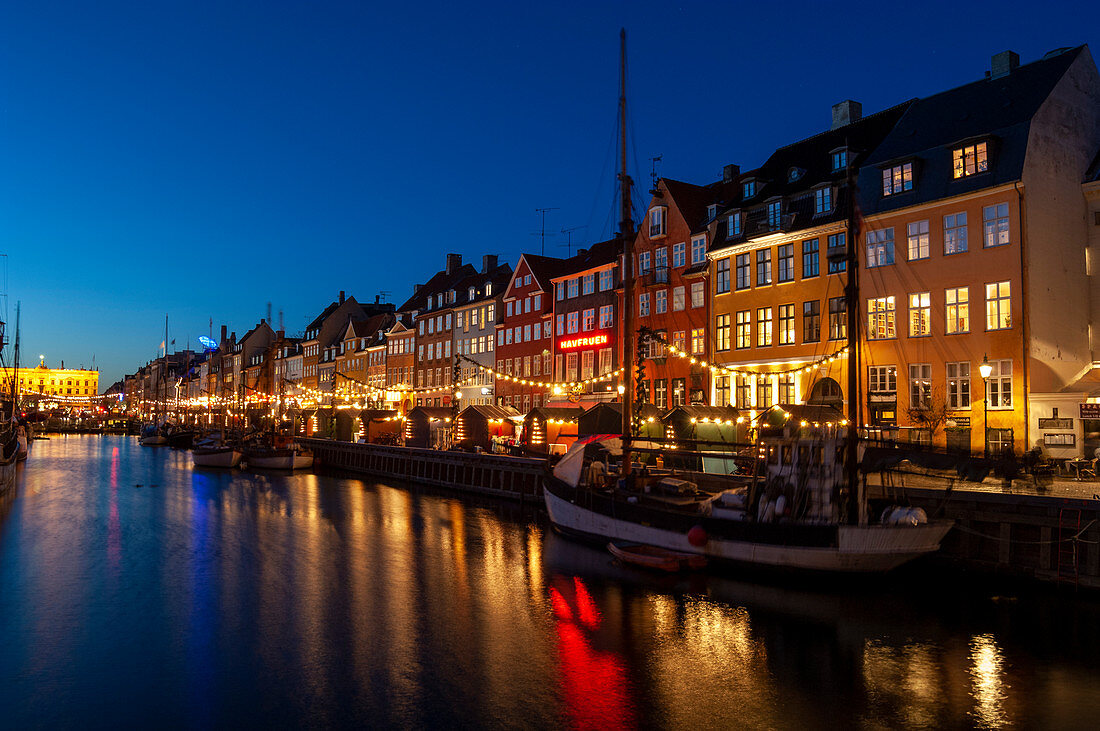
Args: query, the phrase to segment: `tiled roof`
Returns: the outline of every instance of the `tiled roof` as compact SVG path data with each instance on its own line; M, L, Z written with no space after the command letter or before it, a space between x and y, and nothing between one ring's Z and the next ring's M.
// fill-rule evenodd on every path
M463 264L455 269L452 273L448 274L446 270L440 270L435 274L403 304L396 309L400 312L405 312L414 310L425 311L425 303L428 296L434 297L440 293L445 293L456 287L457 283L469 277L477 272L476 268L470 264Z

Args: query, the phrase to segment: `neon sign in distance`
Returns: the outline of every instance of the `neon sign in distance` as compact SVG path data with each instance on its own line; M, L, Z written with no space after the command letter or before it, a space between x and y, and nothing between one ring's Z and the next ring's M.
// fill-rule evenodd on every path
M557 346L559 350L569 350L606 345L609 341L609 337L607 333L596 333L590 335L584 336L564 338L558 341Z

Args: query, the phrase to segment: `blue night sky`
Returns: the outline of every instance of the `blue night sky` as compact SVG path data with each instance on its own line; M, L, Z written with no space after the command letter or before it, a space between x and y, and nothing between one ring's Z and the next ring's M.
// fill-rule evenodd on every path
M23 362L90 366L94 355L103 388L157 355L167 312L177 349L224 323L241 335L264 316L267 303L284 312L286 329L295 334L342 289L364 301L385 290L398 305L443 264L448 250L478 264L484 252L514 264L522 250L538 252L539 207L558 208L547 215L547 254L565 254L563 228L587 226L573 234L574 244L609 238L614 231L613 168L620 26L628 29L630 169L642 193L649 188L650 158L660 154L659 175L702 184L718 178L725 163L756 167L774 148L829 128L831 104L849 97L863 103L865 113L981 78L994 52L1015 49L1026 63L1057 47L1088 43L1099 52L1100 3L911 3L798 3L584 2L580 3L130 2L8 2L0 10L0 252L7 254L7 320L22 301Z

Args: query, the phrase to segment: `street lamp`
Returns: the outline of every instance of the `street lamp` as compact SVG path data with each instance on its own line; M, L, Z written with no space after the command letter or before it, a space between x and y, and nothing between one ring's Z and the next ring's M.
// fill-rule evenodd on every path
M989 456L988 433L988 393L987 380L991 374L992 370L992 365L988 362L988 354L984 354L982 364L978 367L983 381L983 433L984 455L987 460Z

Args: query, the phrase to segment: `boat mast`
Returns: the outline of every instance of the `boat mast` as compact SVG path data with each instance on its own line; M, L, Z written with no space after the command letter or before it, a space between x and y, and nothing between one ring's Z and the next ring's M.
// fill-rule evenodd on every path
M620 32L620 84L619 111L620 171L618 176L620 191L620 231L622 250L623 310L622 359L624 391L622 395L622 436L623 448L622 473L624 477L629 475L631 462L630 446L632 433L634 384L632 365L634 353L633 278L633 258L634 228L630 193L632 182L626 169L626 35L624 27Z
M16 309L16 322L15 337L13 349L13 366L12 389L12 420L17 419L19 393L18 380L18 369L20 349L20 324L21 302L17 302Z
M855 172L851 166L851 153L846 154L846 168L849 199L848 208L846 265L847 277L845 292L847 313L848 387L846 462L847 479L850 495L854 495L858 512L855 516L861 525L867 521L866 508L858 467L858 442L861 418L859 324L859 259L858 254L859 220L857 214L857 190Z

